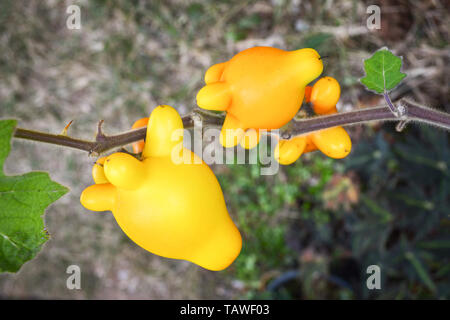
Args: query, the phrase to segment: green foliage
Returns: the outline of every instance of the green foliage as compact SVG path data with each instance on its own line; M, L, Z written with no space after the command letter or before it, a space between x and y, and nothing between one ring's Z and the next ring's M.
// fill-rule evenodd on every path
M351 206L343 202L332 210L327 224L303 221L302 225L292 226L298 235L299 253L307 248L310 253L302 259L298 267L301 272L300 279L304 298L335 298L424 299L449 297L448 218L450 177L449 173L450 163L448 134L426 127L419 130L410 128L406 133L396 133L390 128L359 141L349 158L345 160L346 174L352 176L353 183L359 187L358 201ZM382 273L382 290L368 290L365 284L367 267L373 264L379 265ZM326 210L331 206L329 201L315 204L319 209ZM314 280L314 271L316 279L320 273L319 280Z
M48 238L48 235L44 228L44 223L42 216L46 207L58 199L68 191L68 189L50 180L48 174L43 172L32 172L19 176L5 176L3 172L3 164L10 151L10 141L16 124L16 120L0 120L0 272L17 272L24 263L34 257Z
M204 14L204 8L202 4L200 3L191 3L187 8L187 13L190 19L197 20L201 19Z
M364 68L367 75L360 80L368 89L380 94L391 90L397 86L406 75L405 73L400 72L402 64L401 58L394 55L388 49L384 48L377 51L371 58L364 60Z
M407 128L405 133L396 133L389 127L358 141L348 159L336 161L317 153L302 156L295 164L280 168L280 172L273 176L260 176L258 166L229 165L219 178L227 199L227 204L245 239L243 250L231 269L235 277L244 282L246 290L243 297L253 299L288 298L329 299L360 299L364 298L399 299L448 298L450 273L448 253L450 248L448 233L448 209L450 205L450 151L448 134L429 128ZM371 264L379 265L382 273L382 290L368 290L365 284L367 278L366 269ZM269 285L286 277L296 269L298 275L274 289L268 290Z
M450 187L450 152L448 134L424 126L419 130L410 130L405 134L396 133L392 134L380 133L370 140L359 145L353 157L348 162L348 168L357 171L363 184L362 192L370 199L377 199L370 205L365 204L359 208L355 208L354 212L364 220L355 219L353 227L352 244L354 254L367 264L374 263L380 265L387 275L383 290L379 294L379 298L448 298L449 275L448 270L448 215ZM391 145L386 141L395 141Z
M275 214L284 207L284 200L289 200L292 190L278 186L272 189L267 177L259 175L260 165L241 165L227 165L228 171L218 177L224 190L229 208L233 213L237 224L244 238L242 251L235 264L237 278L256 285L262 273L278 266L280 262L289 263L290 253L284 242L285 226Z
M312 48L320 52L322 52L329 43L329 41L333 39L332 35L328 33L315 33L307 36L303 39L300 47L307 48Z
M261 24L261 20L260 16L256 14L251 15L242 17L236 23L231 25L225 35L226 38L235 41L239 41L247 38L248 35L252 30L257 28Z

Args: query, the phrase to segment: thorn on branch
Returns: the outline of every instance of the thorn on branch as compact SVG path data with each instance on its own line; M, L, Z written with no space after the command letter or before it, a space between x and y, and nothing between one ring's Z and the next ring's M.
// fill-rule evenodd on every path
M71 120L64 128L60 134L62 136L68 136L68 130L71 125L73 122L73 120Z
M107 140L107 138L105 134L104 134L102 130L102 126L104 122L104 120L100 120L98 124L98 126L96 138L95 140L98 142L102 142Z
M396 131L399 132L403 131L409 121L407 120L403 120L399 122L398 122L395 128L396 128Z

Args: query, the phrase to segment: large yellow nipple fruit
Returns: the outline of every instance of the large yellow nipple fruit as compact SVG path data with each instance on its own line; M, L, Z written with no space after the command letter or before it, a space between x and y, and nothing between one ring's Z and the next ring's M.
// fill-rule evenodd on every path
M242 242L241 235L228 214L220 185L210 168L192 152L182 147L183 136L179 134L183 128L182 120L176 110L169 106L159 106L151 113L148 125L146 139L141 161L129 154L118 152L101 159L93 171L94 180L100 182L85 189L80 200L83 206L92 211L111 211L122 230L136 243L143 248L155 254L168 258L188 260L204 268L216 271L226 269L240 253Z
M295 116L302 104L306 86L323 72L323 65L319 55L314 49L307 48L294 51L285 51L280 49L268 47L254 47L243 51L234 56L231 60L214 65L208 69L205 75L206 86L199 91L197 97L197 103L200 108L219 111L226 111L227 115L220 136L222 145L226 147L232 147L241 142L247 130L253 135L258 134L258 129L278 129L287 123ZM243 147L253 147L255 143L244 142Z

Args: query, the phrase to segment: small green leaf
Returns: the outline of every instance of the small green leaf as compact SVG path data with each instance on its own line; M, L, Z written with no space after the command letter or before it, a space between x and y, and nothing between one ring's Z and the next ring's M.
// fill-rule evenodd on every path
M19 176L5 176L3 172L3 164L10 151L10 141L12 137L16 123L16 120L0 120L0 272L17 272L24 263L31 259L37 254L41 247L48 240L48 235L44 228L44 222L42 216L46 207L67 193L68 189L51 180L46 172L32 172Z
M401 57L396 56L386 48L382 48L375 53L371 58L364 60L364 68L367 75L359 80L368 88L368 89L380 94L390 91L397 86L406 75L405 73L400 72L402 65L402 61Z

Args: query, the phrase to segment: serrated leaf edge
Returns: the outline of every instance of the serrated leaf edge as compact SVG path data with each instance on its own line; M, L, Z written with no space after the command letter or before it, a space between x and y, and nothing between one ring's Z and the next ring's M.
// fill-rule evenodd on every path
M378 94L388 93L397 87L397 86L407 75L406 73L401 72L403 64L403 56L398 56L393 53L388 47L385 46L375 51L368 59L362 58L363 65L363 69L365 73L363 77L359 79L359 81L365 88L368 91ZM399 70L399 71L403 76L402 78L397 85L393 87L392 89L386 90L386 85L384 75L383 73L384 88L382 92L379 92L375 90L371 89L368 88L362 81L362 80L367 78L367 74L365 65L365 61L371 59L377 52L385 50L388 51L401 60L401 66ZM379 74L381 73L374 70L376 74L377 73Z

